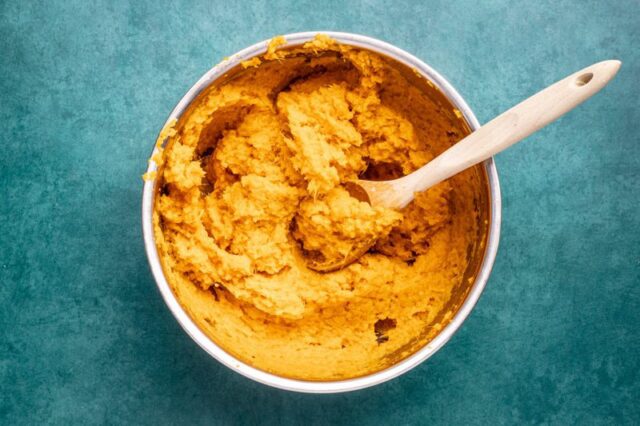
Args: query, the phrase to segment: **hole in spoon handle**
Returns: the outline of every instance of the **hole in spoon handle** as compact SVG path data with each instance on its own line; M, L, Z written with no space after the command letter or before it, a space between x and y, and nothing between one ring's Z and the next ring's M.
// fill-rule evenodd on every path
M587 84L591 81L593 77L593 73L589 72L588 72L577 77L575 81L576 86L583 86Z

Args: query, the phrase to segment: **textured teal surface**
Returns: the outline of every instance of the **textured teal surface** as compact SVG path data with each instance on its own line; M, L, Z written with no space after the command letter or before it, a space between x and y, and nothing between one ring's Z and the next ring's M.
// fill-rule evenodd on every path
M636 0L603 2L597 1L388 2L262 1L201 2L117 1L0 2L0 193L0 424L38 423L257 424L315 423L320 424L484 424L507 423L588 424L638 424L640 420L640 146L640 3ZM223 57L274 34L317 29L343 30L375 36L412 52L451 79L482 122L548 84L595 61L620 58L624 66L610 86L558 122L496 158L504 196L501 245L493 273L480 303L457 335L433 358L399 379L368 390L339 395L301 395L264 387L233 373L206 355L181 329L162 302L146 264L140 228L141 179L154 139L170 110L197 78Z

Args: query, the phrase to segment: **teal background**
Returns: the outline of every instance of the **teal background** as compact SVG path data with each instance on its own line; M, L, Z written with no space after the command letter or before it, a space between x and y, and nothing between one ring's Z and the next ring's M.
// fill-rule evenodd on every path
M417 2L337 1L177 2L0 1L0 382L0 424L42 423L245 424L638 424L640 420L640 134L637 128L640 118L640 3L636 1L505 1ZM449 79L483 122L548 84L596 61L617 57L624 62L616 79L595 98L496 159L503 192L502 238L493 274L474 312L453 339L431 359L404 376L371 389L340 395L303 395L277 390L249 381L209 358L181 329L161 300L146 262L140 227L141 176L156 136L170 110L197 79L223 57L275 34L317 29L350 31L377 37L417 55Z

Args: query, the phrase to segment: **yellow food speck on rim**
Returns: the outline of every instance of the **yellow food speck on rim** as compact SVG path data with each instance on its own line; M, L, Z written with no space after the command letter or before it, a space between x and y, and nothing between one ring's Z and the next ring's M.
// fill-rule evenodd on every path
M264 55L265 60L273 60L280 59L286 55L282 52L279 52L277 49L282 46L286 45L286 39L282 36L277 36L272 38L269 43L267 47L267 51Z
M157 171L155 170L147 172L141 176L144 181L151 181L155 179L157 175Z
M256 67L260 65L262 61L257 57L255 57L248 60L244 61L241 62L241 66L246 69L247 68L252 67Z

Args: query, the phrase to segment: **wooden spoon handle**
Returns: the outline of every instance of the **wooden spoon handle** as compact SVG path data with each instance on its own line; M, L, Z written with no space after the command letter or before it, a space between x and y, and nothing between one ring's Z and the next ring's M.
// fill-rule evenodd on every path
M523 139L566 113L602 89L616 75L621 63L615 59L594 64L563 79L541 91L505 112L462 140L420 169L404 178L408 180L403 186L412 189L414 193L423 191L444 180L466 169L491 157Z

